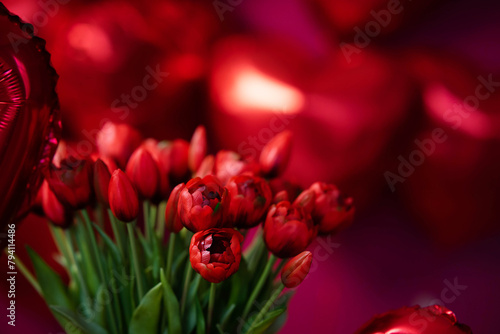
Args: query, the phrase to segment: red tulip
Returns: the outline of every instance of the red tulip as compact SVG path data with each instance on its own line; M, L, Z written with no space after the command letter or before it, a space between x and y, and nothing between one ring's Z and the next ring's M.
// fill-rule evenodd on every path
M283 190L275 194L274 198L273 199L273 204L277 204L280 202L285 201L289 201L289 197L287 191Z
M109 183L111 176L111 174L107 166L101 159L97 159L94 165L93 181L94 189L95 194L98 202L109 208L109 200L108 191Z
M290 131L283 131L270 140L263 148L259 158L261 168L264 175L271 177L277 176L283 173L287 166L290 158L292 145L292 135Z
M101 156L97 156L94 160L94 163L98 159L102 160L102 161L107 167L110 174L111 175L118 167L114 159L106 156L100 155Z
M60 166L59 168L53 165L51 165L47 174L47 180L51 189L61 203L73 209L82 209L90 203L92 195L92 179L93 165L91 160L80 160L73 157L69 157L60 162Z
M139 204L137 192L132 183L124 172L118 169L113 172L111 177L108 190L110 207L114 215L121 221L126 222L130 222L136 219L139 213Z
M233 222L235 226L243 228L249 228L258 224L265 214L272 200L272 192L266 181L262 178L244 174L245 175L234 176L230 179L226 186L229 192L231 200L229 210L229 219Z
M208 175L202 179L196 178L190 180L180 194L178 212L183 225L192 232L196 232L217 227L223 227L226 221L230 200L230 196L227 189L223 187L219 180L215 176Z
M285 287L290 288L294 288L301 284L306 277L309 272L311 266L312 260L312 253L308 251L304 251L298 255L288 261L281 271L281 280Z
M186 141L181 139L177 139L172 142L170 149L170 174L174 181L184 181L188 173L188 161L189 143Z
M159 174L157 165L151 154L142 146L134 151L127 164L126 173L136 188L140 197L147 199L152 199L157 193L159 181Z
M241 259L241 249L240 245L243 240L243 236L236 230L229 228L213 228L196 233L192 238L190 246L190 261L193 268L198 273L206 280L212 283L218 283L227 279L238 270Z
M308 189L315 192L316 196L312 213L313 220L319 225L319 233L324 234L336 233L352 223L354 216L355 209L353 203L353 199L342 194L335 185L318 182L316 182Z
M192 172L196 172L200 166L206 154L207 150L207 144L206 131L204 126L198 126L195 131L192 137L189 148L189 154L188 159L189 167Z
M264 240L269 251L281 258L293 257L305 250L317 235L318 227L314 225L311 216L303 208L292 206L289 202L285 201L276 205L272 205L268 213L264 226Z
M97 145L100 154L115 159L118 164L121 168L125 167L129 158L134 151L141 143L142 138L139 132L127 124L118 124L107 122L102 128L97 137Z
M293 205L299 207L303 207L307 212L312 213L315 205L315 199L316 195L314 191L310 189L308 189L304 191L294 200Z
M419 305L411 307L403 307L397 310L390 311L380 315L375 316L360 329L355 334L391 333L428 334L472 334L472 330L466 325L458 323L455 314L444 306L436 305L421 308Z
M295 200L302 191L303 188L297 184L289 181L282 178L274 178L269 181L269 184L274 195L276 198L279 192L285 191L287 198L286 200L292 202ZM279 196L284 197L284 193ZM277 201L275 204L279 203L281 201Z
M225 185L232 176L239 175L244 172L257 173L260 167L254 162L245 160L238 154L234 152L222 150L217 153L215 157L214 172L221 182Z
M176 233L180 232L182 230L183 226L178 213L178 205L181 191L186 187L183 183L176 186L172 191L166 205L165 217L165 221L167 229L171 232Z
M69 227L73 220L73 215L71 210L63 205L57 198L50 188L48 183L45 179L40 189L43 213L53 224L63 228Z
M157 195L156 201L157 200L161 201L168 198L170 191L170 183L169 179L170 169L171 161L170 163L171 148L171 144L167 142L163 141L158 143L155 139L148 139L143 142L143 147L149 152L156 163L159 175L159 181Z
M199 167L195 175L196 177L200 177L202 178L208 175L213 175L214 171L215 159L213 155L209 155L204 158Z

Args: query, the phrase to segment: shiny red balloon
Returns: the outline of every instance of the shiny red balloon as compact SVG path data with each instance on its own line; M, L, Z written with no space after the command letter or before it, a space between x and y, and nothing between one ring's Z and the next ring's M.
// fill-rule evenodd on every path
M411 334L472 334L471 330L468 326L458 323L455 314L444 306L436 305L421 308L420 306L404 307L397 310L390 311L380 315L375 316L354 334L388 334L392 333Z
M59 106L55 88L58 77L55 71L50 65L50 55L45 49L45 41L34 36L32 26L24 23L17 17L12 14L0 3L0 172L1 176L0 181L0 233L4 232L8 224L14 222L16 217L22 216L27 210L34 199L41 183L43 170L48 166L57 146L60 135ZM0 240L0 247L4 245L7 239L3 236Z

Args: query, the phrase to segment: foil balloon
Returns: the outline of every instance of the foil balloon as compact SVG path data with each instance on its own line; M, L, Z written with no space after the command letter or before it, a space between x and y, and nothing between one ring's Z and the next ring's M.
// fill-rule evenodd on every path
M438 305L434 305L423 308L419 306L405 307L379 315L374 317L354 334L357 334L452 334L472 334L471 330L468 326L458 323L455 314L445 307Z
M60 122L58 118L58 101L55 88L58 77L55 71L50 65L50 55L45 49L45 41L34 36L32 26L21 21L19 17L12 15L0 2L0 163L0 195L0 247L4 247L7 240L5 233L8 224L12 223L28 211L30 204L35 200L37 191L41 183L43 170L47 167L56 148L60 134Z

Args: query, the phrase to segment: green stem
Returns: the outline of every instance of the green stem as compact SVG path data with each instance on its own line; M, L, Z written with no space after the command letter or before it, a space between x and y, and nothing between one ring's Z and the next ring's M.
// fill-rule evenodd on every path
M251 334L257 324L258 325L262 320L266 313L267 314L269 310L272 306L283 290L284 286L281 282L280 284L273 293L267 302L264 306L260 311L251 324L246 334Z
M207 333L210 333L210 328L211 330L213 312L215 301L215 297L216 283L211 283L210 290L209 301L207 317Z
M92 223L90 219L86 210L85 209L80 211L84 221L87 232L89 236L91 244L91 248L98 268L100 279L101 284L107 284L108 281L106 273L104 269L103 259L101 256L100 250L97 244L96 237L94 231L92 227ZM116 322L117 320L114 314L113 304L112 306L107 305L106 310L109 318L108 320L112 328L112 333L118 333L118 326ZM111 303L114 304L114 302Z
M186 302L187 295L189 287L189 283L190 283L193 271L193 269L189 267L187 269L187 274L186 272L184 283L182 296L181 301L181 316L183 316Z
M163 263L162 254L157 234L156 234L154 229L155 227L157 212L157 206L149 204L149 210L150 208L149 216L149 220L146 222L148 227L148 233L150 238L153 245L153 276L156 282L160 280L160 263L164 264Z
M84 297L86 302L90 302L90 295L87 288L86 283L83 277L81 269L75 258L75 251L71 237L71 235L67 229L64 234L61 233L60 237L66 248L70 262L68 265L74 266L77 278L78 278L82 291Z
M150 210L150 206L149 201L145 200L143 202L144 228L146 236L146 238L150 243L152 240L151 229L151 225L149 219Z
M125 257L125 244L122 238L122 235L119 229L116 218L115 217L110 209L107 209L108 214L111 225L115 239L117 243L122 259L122 264Z
M171 283L170 279L171 277L172 264L173 260L174 250L176 235L175 233L171 232L170 235L168 243L167 259L166 272L166 278L167 282Z
M163 201L159 204L158 208L157 217L157 224L156 226L157 234L161 242L163 242L165 234L165 217L166 203L167 202Z
M272 253L261 276L260 277L258 282L252 293L249 298L245 307L242 318L245 319L247 316L252 307L255 300L258 296L271 271L273 266L277 259Z
M140 301L144 295L144 284L141 271L140 272L139 262L139 258L138 254L135 240L134 235L134 229L132 225L134 225L131 223L127 223L127 226L130 244L133 258L135 272L137 279L137 283L139 298Z
M93 254L94 260L96 261L101 282L102 283L106 283L106 278L103 267L100 251L97 245L95 234L92 228L92 224L88 215L87 211L85 209L80 211L83 218L86 230L89 237Z
M28 269L24 264L19 257L15 257L15 263L17 268L24 276L32 286L37 292L39 295L43 297L41 288L40 286L34 277ZM9 255L7 248L4 251L7 256Z
M281 260L277 267L273 272L273 277L277 277L280 273L282 269L287 262L287 261L283 259L284 260Z

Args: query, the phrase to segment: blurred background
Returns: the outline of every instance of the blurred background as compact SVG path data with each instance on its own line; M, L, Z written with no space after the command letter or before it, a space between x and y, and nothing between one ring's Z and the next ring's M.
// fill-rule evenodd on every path
M352 333L374 315L403 306L441 304L454 311L460 321L469 325L475 333L498 333L500 265L500 6L495 1L469 0L399 0L228 0L202 1L5 0L6 8L34 26L36 34L45 39L53 64L60 77L57 89L60 100L64 139L75 142L80 151L95 151L95 136L106 120L131 124L146 136L160 139L189 138L197 125L206 124L212 153L223 147L245 155L256 155L271 137L286 128L294 133L294 150L286 176L305 187L316 181L333 182L355 198L358 214L352 227L340 235L311 246L317 264L291 303L289 319L281 333ZM18 275L16 333L61 333L44 303ZM29 244L47 259L55 252L45 221L31 215L18 227L17 245ZM1 281L0 307L6 305L6 281ZM17 254L26 260L26 252L18 246Z

